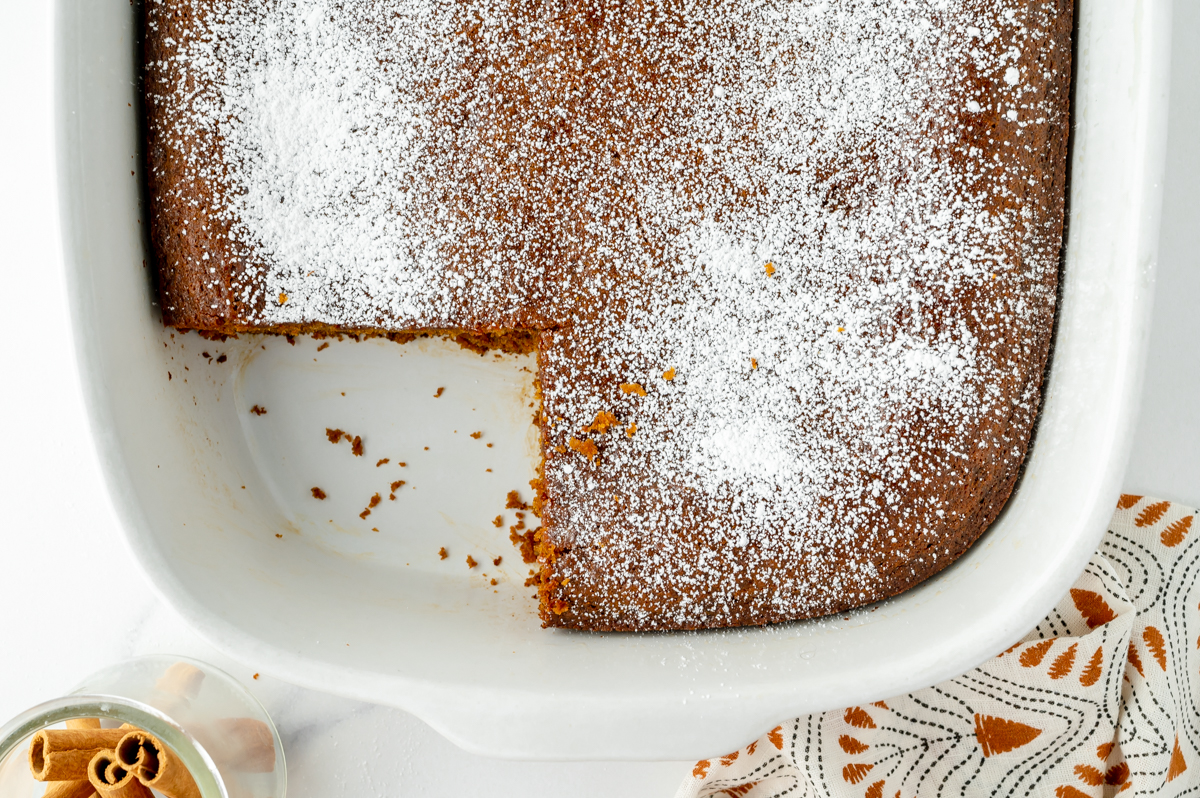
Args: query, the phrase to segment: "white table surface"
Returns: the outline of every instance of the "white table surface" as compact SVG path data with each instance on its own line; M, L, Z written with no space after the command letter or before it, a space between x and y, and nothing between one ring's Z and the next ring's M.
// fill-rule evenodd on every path
M0 185L0 261L3 265L0 337L7 342L0 364L0 608L0 720L65 691L89 673L111 662L141 653L178 652L211 661L241 679L268 708L284 736L291 796L478 795L670 796L693 763L517 763L480 758L457 749L408 713L290 686L265 675L254 681L255 664L231 661L200 639L155 595L126 550L93 454L75 367L59 249L50 110L51 13L49 0L0 2ZM1200 506L1200 46L1200 1L1176 0L1169 139L1156 302L1137 437L1126 478L1126 489Z

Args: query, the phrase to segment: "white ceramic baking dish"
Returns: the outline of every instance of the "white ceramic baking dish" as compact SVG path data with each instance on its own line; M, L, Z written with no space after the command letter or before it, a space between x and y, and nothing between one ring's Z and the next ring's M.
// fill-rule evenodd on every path
M341 342L319 352L316 341L248 338L220 343L164 331L154 302L145 244L135 76L135 7L125 0L59 0L57 9L58 179L78 358L97 444L132 552L163 596L212 642L256 668L296 683L410 710L464 748L498 756L532 758L694 758L732 751L789 716L884 698L958 674L1014 642L1062 595L1094 550L1114 505L1130 445L1153 282L1165 134L1170 8L1165 0L1079 0L1069 232L1056 343L1037 437L1018 491L986 536L945 573L889 603L832 619L752 629L679 634L601 635L542 630L506 529L491 526L507 492L532 477L536 441L529 425L531 377L525 359L481 357L441 343ZM339 426L365 439L365 458L327 442L323 429ZM358 514L381 488L384 502L361 523ZM389 502L387 482L407 480ZM311 498L314 485L329 493L323 504ZM469 571L467 553L483 564Z

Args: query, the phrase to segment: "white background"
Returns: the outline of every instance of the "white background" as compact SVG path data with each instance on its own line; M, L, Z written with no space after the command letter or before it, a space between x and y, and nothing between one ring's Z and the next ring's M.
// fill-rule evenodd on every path
M8 0L0 3L0 280L0 456L0 720L66 691L94 669L128 656L161 651L192 655L216 663L247 683L272 714L283 736L292 796L473 795L670 796L693 763L511 763L463 753L402 711L342 699L264 678L253 680L255 664L230 662L198 638L151 590L126 550L95 461L77 379L59 250L51 120L51 6L47 0ZM1200 506L1200 45L1200 1L1176 0L1169 137L1157 290L1138 433L1125 482L1126 489Z

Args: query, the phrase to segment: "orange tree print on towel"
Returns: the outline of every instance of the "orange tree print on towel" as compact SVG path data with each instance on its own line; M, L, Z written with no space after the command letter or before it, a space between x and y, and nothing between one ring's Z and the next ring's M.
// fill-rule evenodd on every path
M787 721L736 753L700 762L678 790L677 798L732 796L739 798L929 798L1027 796L1074 798L1200 795L1200 767L1191 766L1200 754L1200 534L1194 533L1196 510L1148 497L1123 495L1102 544L1075 585L1046 618L1020 642L965 675L906 696Z

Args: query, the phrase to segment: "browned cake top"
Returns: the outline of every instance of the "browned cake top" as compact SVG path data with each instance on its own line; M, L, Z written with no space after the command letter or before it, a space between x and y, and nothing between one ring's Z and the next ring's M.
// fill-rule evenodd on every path
M664 0L527 2L150 0L147 39L154 231L169 322L226 331L325 324L347 329L539 329L547 525L557 551L549 594L570 608L549 622L591 628L672 628L764 622L836 611L894 594L946 566L988 526L1010 493L1032 429L1051 328L1062 223L1070 4L980 0Z

